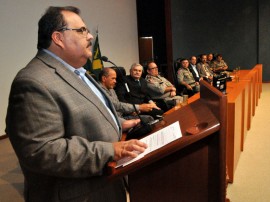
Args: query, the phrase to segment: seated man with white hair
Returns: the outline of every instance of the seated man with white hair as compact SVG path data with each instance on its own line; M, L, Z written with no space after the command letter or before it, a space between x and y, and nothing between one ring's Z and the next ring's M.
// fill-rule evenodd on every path
M151 89L150 89L148 84L146 80L140 76L142 76L143 69L142 65L141 65L137 63L133 63L130 69L130 75L129 75L125 77L125 81L127 84L130 92L127 92L126 88L124 84L120 85L119 85L115 88L118 98L121 102L131 103L132 104L136 104L151 103L153 106L152 110L148 112L142 112L141 114L151 115L154 119L159 119L160 117L164 112L156 104L151 97L150 94Z
M127 120L132 119L137 119L139 118L137 114L137 112L148 112L152 110L155 106L154 105L150 103L146 103L133 105L129 103L120 102L116 94L114 89L116 82L117 75L115 70L111 68L107 67L109 68L103 68L99 74L99 82L102 88L106 93L110 99L114 106L117 112L118 117L119 117L123 118ZM140 117L143 121L147 123L154 120L152 117L148 115L141 115Z

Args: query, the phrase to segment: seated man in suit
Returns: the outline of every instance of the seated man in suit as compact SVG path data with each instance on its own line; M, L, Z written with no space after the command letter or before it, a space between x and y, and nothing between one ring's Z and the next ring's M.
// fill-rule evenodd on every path
M188 94L189 96L189 97L200 91L200 84L197 82L195 80L193 76L188 67L189 67L189 63L188 59L182 59L181 62L181 66L178 71L177 74L178 82L179 84L185 86L183 94Z
M201 77L202 77L209 82L209 83L213 81L213 78L214 74L212 70L210 68L209 64L207 62L207 56L206 54L202 54L201 56L201 60L197 65L197 69Z
M140 76L142 76L143 68L140 64L136 63L133 63L130 69L130 75L129 75L125 77L125 81L127 84L130 92L127 92L126 88L124 84L118 85L116 89L115 90L117 94L118 98L121 102L125 102L135 104L151 103L156 107L153 107L151 111L147 112L142 112L141 114L151 115L154 119L159 119L160 117L164 112L157 106L156 105L152 99L149 92L151 91L146 80L145 79Z
M115 84L116 86L116 80L117 76L115 70L111 68L103 68L99 74L99 81L102 88L106 93L112 102L116 110L119 117L123 117L125 119L137 119L139 118L136 113L137 110L137 112L148 112L152 110L156 106L152 103L135 104L133 107L133 105L129 103L120 102L114 90ZM141 119L146 123L152 121L153 119L151 116L147 115L140 115ZM134 106L136 109L136 111L135 112Z
M193 76L196 82L198 82L203 79L199 74L199 72L198 72L196 64L197 64L197 57L195 56L191 56L189 62L189 69Z
M151 92L150 90L151 97L156 100L162 100L165 102L166 106L164 106L163 110L167 110L175 106L176 104L176 100L178 100L182 103L183 99L181 96L177 96L176 93L176 89L170 81L169 81L164 77L160 76L158 71L158 67L155 62L152 61L147 64L147 70L146 81L148 82L149 86L152 90Z

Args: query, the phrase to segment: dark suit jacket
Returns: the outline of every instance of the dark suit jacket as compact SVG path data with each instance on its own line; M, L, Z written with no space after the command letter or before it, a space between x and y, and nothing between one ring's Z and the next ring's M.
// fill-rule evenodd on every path
M52 202L57 201L125 201L125 192L121 181L108 182L103 172L107 162L112 160L114 155L114 151L112 143L120 140L122 132L115 123L107 110L96 95L92 91L77 75L69 70L61 63L43 51L40 51L27 66L18 73L12 84L9 100L9 105L6 120L6 131L17 155L25 177L25 193L26 201ZM117 115L111 103L108 98L108 101L111 106L113 114ZM94 80L90 78L95 85L102 91L99 86Z
M125 81L126 81L130 91L129 95L124 85L122 85L115 89L119 100L123 102L126 102L136 104L148 103L151 99L151 98L148 92L150 91L150 87L149 89L147 82L144 78L140 78L140 84L136 81L129 75L127 75Z
M116 86L115 90L117 94L118 98L121 102L125 102L135 104L140 104L147 103L151 100L150 91L153 91L149 87L147 82L144 78L140 78L140 84L136 81L129 75L125 77L125 81L127 84L130 91L130 93L128 93L123 83ZM149 115L153 117L154 119L159 118L156 116L160 116L164 113L163 110L159 110L154 108L152 111L140 113L143 115ZM156 104L161 108L160 104Z
M197 76L194 70L191 65L190 63L189 66L190 67L188 67L194 78L196 82L199 82L200 76L196 66L195 64L195 67L199 76Z

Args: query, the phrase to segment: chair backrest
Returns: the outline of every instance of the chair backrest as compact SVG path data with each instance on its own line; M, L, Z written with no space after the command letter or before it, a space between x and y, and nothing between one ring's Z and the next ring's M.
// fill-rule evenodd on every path
M110 67L115 70L117 77L117 83L121 83L124 82L124 78L126 75L126 71L124 67Z
M122 101L124 101L121 99L125 99L121 97L122 94L120 93L124 90L126 90L125 84L126 82L126 71L124 67L110 67L116 71L116 75L117 75L116 81L117 81L115 86L114 89L117 95L119 100Z
M182 95L183 95L184 86L179 84L177 76L177 72L181 65L180 61L181 59L182 58L178 58L178 59L174 61L173 69L173 73L174 83L177 90L177 94Z

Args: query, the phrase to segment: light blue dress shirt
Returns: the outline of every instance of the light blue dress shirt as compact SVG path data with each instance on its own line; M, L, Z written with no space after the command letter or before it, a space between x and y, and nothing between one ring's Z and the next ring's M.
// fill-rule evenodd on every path
M109 107L108 103L106 103L107 99L104 96L100 91L101 90L97 89L95 85L85 76L86 70L82 67L76 69L67 63L59 57L50 51L46 49L43 49L43 51L44 51L62 63L66 67L77 75L78 75L80 79L82 79L89 87L100 100L104 105L112 117L117 127L120 128L116 119L116 118Z

